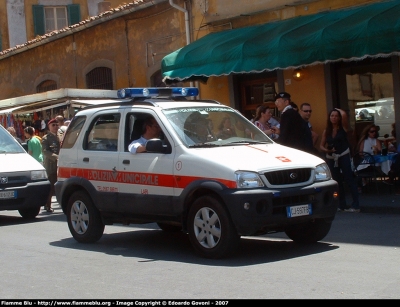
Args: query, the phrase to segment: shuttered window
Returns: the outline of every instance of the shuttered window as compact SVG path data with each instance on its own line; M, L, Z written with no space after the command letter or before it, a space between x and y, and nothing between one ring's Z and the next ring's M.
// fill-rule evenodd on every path
M35 36L40 35L69 26L81 22L80 9L80 4L73 4L65 6L54 6L32 5L33 11L34 28Z

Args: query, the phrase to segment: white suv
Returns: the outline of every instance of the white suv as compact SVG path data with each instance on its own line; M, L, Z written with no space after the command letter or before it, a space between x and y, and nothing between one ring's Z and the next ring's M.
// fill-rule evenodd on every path
M198 95L197 88L130 88L117 91L120 98L110 103L85 108L78 112L69 125L59 155L56 197L67 217L69 229L77 242L95 242L101 238L105 225L116 223L129 224L156 223L165 231L186 231L194 248L201 257L220 258L228 256L237 249L241 236L251 236L283 231L295 242L312 243L323 239L328 233L337 210L337 183L332 178L328 167L323 160L313 155L275 143L236 110L215 101L197 101L184 98ZM144 120L154 118L162 130L161 138L149 140L146 145L147 152L134 154L128 152L128 145L142 135ZM232 125L233 134L222 133L227 118ZM108 147L101 146L102 142L116 145Z

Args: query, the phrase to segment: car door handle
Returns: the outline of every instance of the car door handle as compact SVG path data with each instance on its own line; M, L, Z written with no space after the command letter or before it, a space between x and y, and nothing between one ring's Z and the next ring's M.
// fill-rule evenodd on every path
M83 162L89 162L89 158L88 157L84 157L83 160Z
M130 160L123 160L123 162L121 163L126 164L130 164Z

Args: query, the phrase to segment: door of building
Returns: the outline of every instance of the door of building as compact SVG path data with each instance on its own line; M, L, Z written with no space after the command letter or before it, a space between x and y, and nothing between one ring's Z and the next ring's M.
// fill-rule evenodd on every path
M363 130L370 124L374 124L380 127L379 136L391 135L392 125L395 121L394 110L394 88L391 61L389 57L388 59L368 60L360 62L341 63L337 65L337 75L338 79L341 108L349 111L350 126L354 129L354 143L357 144L362 135Z
M276 95L277 82L276 78L260 78L262 79L249 80L240 82L240 88L241 102L240 109L243 114L249 119L255 118L256 109L259 105L268 104L273 111L273 115L276 116L278 115L275 106L274 99L275 93Z

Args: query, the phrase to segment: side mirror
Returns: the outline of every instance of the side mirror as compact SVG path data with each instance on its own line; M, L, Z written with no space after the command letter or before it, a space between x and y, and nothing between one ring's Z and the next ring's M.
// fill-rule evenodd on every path
M168 153L168 146L164 144L163 145L163 141L159 139L151 139L147 141L146 146L146 151L152 153Z

